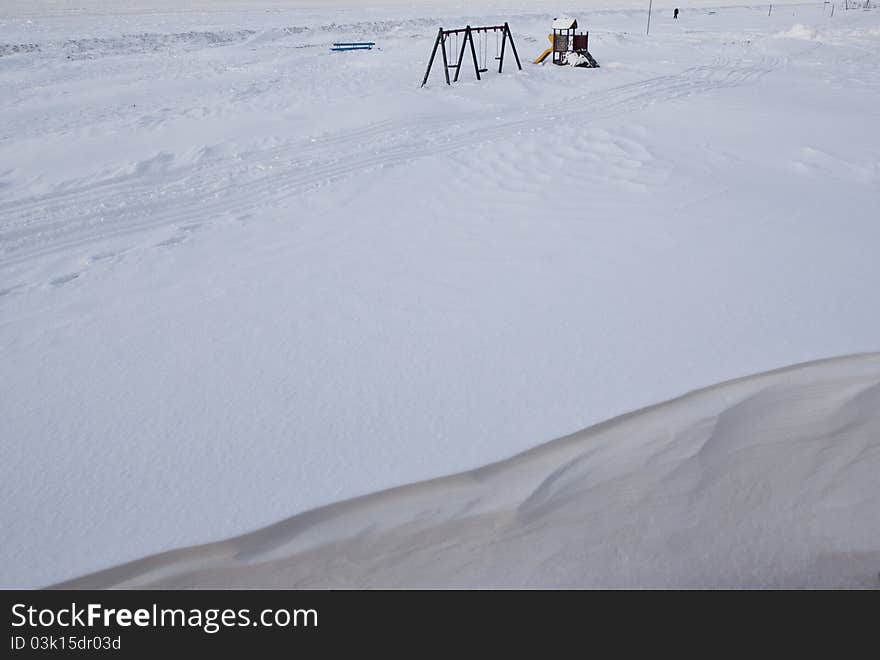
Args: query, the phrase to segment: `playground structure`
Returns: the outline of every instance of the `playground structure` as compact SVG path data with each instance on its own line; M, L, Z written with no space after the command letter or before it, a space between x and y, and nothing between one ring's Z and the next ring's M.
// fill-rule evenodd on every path
M506 46L509 41L518 69L522 68L508 23L501 25L477 27L467 26L462 29L445 30L441 27L438 32L421 87L424 87L427 83L438 49L441 51L446 83L450 85L449 69L455 69L454 81L458 81L465 55L465 51L468 45L472 57L476 79L481 80L481 73L488 72L488 52L489 32L493 33L496 38L495 60L499 62L498 73L502 73ZM479 40L479 46L475 45L474 34ZM454 65L449 63L458 52Z
M552 31L548 36L551 46L544 51L534 60L534 64L542 64L548 56L552 55L551 63L559 65L567 65L586 68L596 68L600 66L589 52L589 32L576 33L578 25L576 19L564 17L554 19L552 26Z

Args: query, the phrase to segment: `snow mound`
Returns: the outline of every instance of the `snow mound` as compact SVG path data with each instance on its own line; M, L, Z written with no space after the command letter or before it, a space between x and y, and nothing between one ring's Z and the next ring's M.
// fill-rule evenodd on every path
M222 542L169 552L81 578L60 586L81 588L294 587L466 587L727 586L802 587L807 586L876 587L880 556L880 492L875 485L880 466L880 353L813 362L724 383L598 425L482 469L398 488L312 510L262 530Z
M569 54L566 59L566 63L570 66L574 67L583 66L587 66L591 64L590 60L584 55L580 53L574 52Z
M816 40L818 37L818 31L814 28L799 23L792 26L789 30L780 32L775 36L782 38L789 38L807 40Z

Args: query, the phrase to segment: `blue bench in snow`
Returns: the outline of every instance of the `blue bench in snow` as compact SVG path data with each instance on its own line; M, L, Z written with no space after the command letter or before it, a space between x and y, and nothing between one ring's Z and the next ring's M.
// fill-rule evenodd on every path
M375 42L341 42L337 43L334 43L332 48L329 49L332 51L366 50L371 50L373 46L376 46Z

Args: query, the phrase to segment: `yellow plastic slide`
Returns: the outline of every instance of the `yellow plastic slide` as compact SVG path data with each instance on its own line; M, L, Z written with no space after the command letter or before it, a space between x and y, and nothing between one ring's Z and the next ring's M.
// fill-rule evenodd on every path
M550 47L543 51L533 63L538 64L542 63L545 58L551 53L552 53L553 49L554 48Z
M538 64L542 63L545 58L553 51L553 33L548 34L548 39L551 43L551 47L542 52L538 57L533 63Z

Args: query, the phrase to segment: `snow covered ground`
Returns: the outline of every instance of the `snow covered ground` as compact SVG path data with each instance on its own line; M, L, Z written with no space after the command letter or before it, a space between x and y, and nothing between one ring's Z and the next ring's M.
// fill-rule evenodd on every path
M454 2L218 2L11 0L0 8L0 525L0 585L41 586L160 551L234 536L345 498L485 465L623 413L720 381L803 361L879 349L880 61L880 11L845 11L818 3L745 7L686 4L678 22L661 1L646 37L644 3ZM509 20L524 67L445 87L439 66L425 90L418 87L437 28L503 22ZM586 27L599 70L530 65L545 47L550 21L564 10ZM329 54L331 41L377 40L374 51Z

